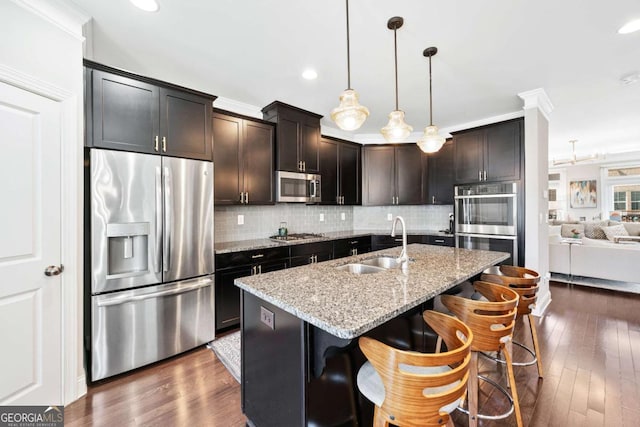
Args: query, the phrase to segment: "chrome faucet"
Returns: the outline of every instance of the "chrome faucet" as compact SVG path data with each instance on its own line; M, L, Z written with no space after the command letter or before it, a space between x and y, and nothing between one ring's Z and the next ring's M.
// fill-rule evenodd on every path
M402 226L402 250L400 255L397 259L397 262L402 264L402 268L407 268L409 259L407 252L407 234L406 225L404 219L400 216L396 216L392 226L391 237L396 237L396 226L399 221Z

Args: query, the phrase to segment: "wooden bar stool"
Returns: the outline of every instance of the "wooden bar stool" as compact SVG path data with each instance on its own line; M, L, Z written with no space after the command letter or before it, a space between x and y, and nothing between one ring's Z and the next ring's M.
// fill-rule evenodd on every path
M523 426L511 358L511 339L515 322L519 297L515 291L501 285L480 281L473 284L475 290L481 294L487 300L475 300L449 295L442 295L441 300L444 305L470 328L473 333L474 339L471 346L472 357L470 367L468 389L468 410L457 408L469 415L469 426L477 426L478 419L488 419L492 420L505 418L515 412L517 427ZM508 372L508 379L511 390L511 394L493 380L478 375L478 352L499 351L504 354ZM478 381L479 377L493 385L508 398L511 404L508 411L499 415L478 414Z
M359 346L368 360L360 369L357 376L357 382L360 392L375 405L373 427L388 426L390 423L401 427L409 426L414 427L453 425L449 414L454 411L465 394L469 374L470 348L473 338L471 330L461 321L445 314L428 310L423 313L424 319L444 341L447 347L447 352L421 353L396 349L369 337L360 337Z
M537 332L534 319L531 313L535 305L537 298L538 285L540 277L536 271L516 266L503 265L490 267L483 272L480 280L499 284L510 287L520 295L520 301L518 305L518 318L527 319L533 344L533 350L523 344L514 341L513 343L527 351L534 359L526 362L513 362L513 366L529 366L537 363L538 377L543 379L543 370L538 341ZM504 363L502 359L496 358L495 360Z

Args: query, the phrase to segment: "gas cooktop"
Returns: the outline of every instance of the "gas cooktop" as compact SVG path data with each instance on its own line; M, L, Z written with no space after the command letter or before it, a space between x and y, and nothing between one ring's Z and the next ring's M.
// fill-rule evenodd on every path
M304 240L321 238L324 237L320 234L306 233L292 233L285 236L273 235L275 236L270 236L270 240L281 242L287 242Z

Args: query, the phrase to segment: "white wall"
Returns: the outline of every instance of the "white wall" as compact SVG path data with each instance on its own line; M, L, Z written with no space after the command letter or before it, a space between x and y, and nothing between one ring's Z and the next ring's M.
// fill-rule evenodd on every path
M3 40L0 44L0 74L23 79L25 88L37 85L46 93L60 94L65 99L55 99L63 103L63 145L61 154L63 175L62 180L62 259L65 269L62 279L63 293L63 347L64 360L63 377L64 403L70 403L85 392L82 346L82 190L83 98L82 55L81 14L68 6L55 0L5 0L0 2L0 26Z
M564 176L563 188L559 189L564 191L564 207L560 208L566 213L566 220L579 220L582 216L587 220L591 220L600 215L603 210L602 207L604 191L600 175L600 165L596 164L579 164L560 168L550 169L550 172L561 172ZM597 180L597 206L594 208L572 208L570 199L569 188L570 182L580 180Z

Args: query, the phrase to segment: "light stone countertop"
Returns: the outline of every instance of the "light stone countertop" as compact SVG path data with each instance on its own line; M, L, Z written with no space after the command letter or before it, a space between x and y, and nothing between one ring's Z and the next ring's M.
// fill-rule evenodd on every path
M289 246L315 242L335 240L345 238L352 238L360 236L379 235L390 235L390 228L385 230L380 230L340 231L336 232L322 233L322 237L309 239L290 241L273 241L268 238L248 240L235 241L215 243L215 254L219 254L276 247ZM406 234L423 235L450 236L454 235L435 230L413 230L409 229Z
M398 256L401 248L394 248L293 268L236 279L235 285L248 292L339 338L352 339L432 298L459 283L508 258L509 254L501 252L461 249L432 245L410 244L407 251L412 260L406 273L399 269L394 269L372 274L359 275L339 270L334 267L386 255Z

